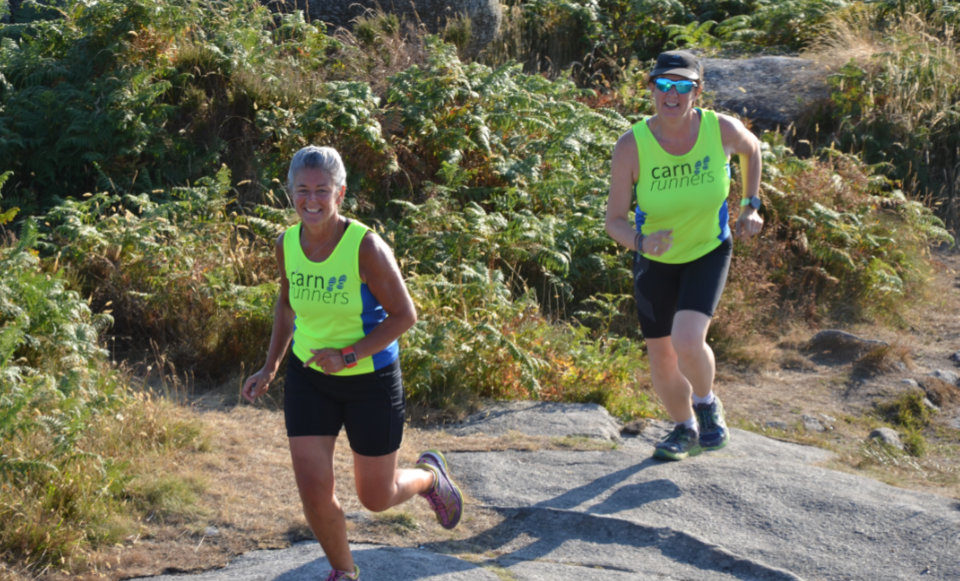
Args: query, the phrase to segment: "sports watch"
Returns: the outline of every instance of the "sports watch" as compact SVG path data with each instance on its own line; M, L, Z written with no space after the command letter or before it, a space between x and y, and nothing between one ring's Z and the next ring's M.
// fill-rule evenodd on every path
M749 206L755 209L759 209L762 204L761 200L759 196L754 195L747 198L742 198L740 203L741 207Z
M348 369L357 365L357 356L353 347L348 347L342 348L341 353L344 364Z

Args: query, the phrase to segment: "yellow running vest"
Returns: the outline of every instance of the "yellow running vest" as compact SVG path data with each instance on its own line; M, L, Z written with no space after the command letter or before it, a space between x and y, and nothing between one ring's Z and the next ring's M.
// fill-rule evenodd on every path
M359 247L369 227L355 221L350 221L341 239L329 257L322 262L314 262L305 257L300 241L301 223L286 229L283 242L284 267L289 284L289 301L295 315L292 351L303 362L312 357L311 349L332 348L341 349L356 343L386 318L387 314L359 276ZM357 365L334 374L340 376L370 373L395 361L398 356L398 342L394 342L381 352L358 360ZM317 365L311 365L314 369L321 370Z
M687 154L676 156L664 151L650 130L646 118L632 126L639 157L639 179L635 186L636 198L636 227L646 235L662 230L673 230L672 248L659 257L644 255L652 260L674 264L690 262L707 254L730 236L727 200L730 184L729 159L724 152L718 119L714 111L697 109L702 114L697 142Z

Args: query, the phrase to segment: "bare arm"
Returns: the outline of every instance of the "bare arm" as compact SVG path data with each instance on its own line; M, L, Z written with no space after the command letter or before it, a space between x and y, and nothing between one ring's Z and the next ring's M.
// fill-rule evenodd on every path
M274 319L266 361L261 369L252 375L245 381L242 391L243 397L251 402L267 391L270 383L275 377L282 359L289 345L293 334L294 320L294 313L289 302L289 282L285 273L283 249L283 234L281 234L275 244L275 251L280 274L280 286L274 310Z
M617 242L628 249L635 250L635 230L628 217L631 206L633 189L634 185L638 180L639 167L637 146L632 131L628 131L619 138L613 152L611 164L611 178L605 220L605 228L608 234Z
M742 198L758 196L762 170L761 152L759 139L738 120L726 115L718 114L720 125L722 142L726 153L730 155L736 154L739 158L742 178ZM738 231L750 236L759 232L764 222L755 208L748 206L741 207L736 226Z
M643 249L636 248L636 230L629 217L635 185L639 179L639 161L636 141L631 130L622 135L615 146L611 163L611 180L605 219L605 230L618 243L630 250L641 250L647 254L658 256L667 251L672 243L672 230L663 230L649 234L642 242Z
M416 310L392 251L379 235L371 231L366 234L360 246L359 255L360 276L387 314L386 318L369 333L352 346L358 359L370 356L384 349L414 325L417 320ZM313 356L306 364L317 363L326 373L335 373L342 370L345 366L339 349L324 348L312 350Z

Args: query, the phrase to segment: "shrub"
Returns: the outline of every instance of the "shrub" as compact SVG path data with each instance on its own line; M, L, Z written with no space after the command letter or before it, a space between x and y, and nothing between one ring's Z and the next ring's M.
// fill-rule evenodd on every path
M768 144L763 190L768 201L764 210L767 219L766 234L776 243L762 249L760 257L771 282L779 289L781 306L794 305L778 311L781 316L790 313L816 317L828 316L850 320L880 318L896 321L904 297L917 293L925 281L925 257L931 244L953 243L953 239L932 212L916 202L907 201L903 193L871 167L853 157L831 150L822 150L820 159L802 161L782 152L782 145Z
M161 352L177 369L188 370L196 376L221 379L235 371L237 363L262 356L268 336L276 290L272 243L282 226L273 221L285 217L266 210L262 214L237 215L229 210L230 174L224 167L215 178L202 180L195 187L173 189L165 202L152 202L145 194L120 196L104 193L90 195L81 201L68 200L44 215L45 238L40 247L58 264L71 270L82 290L98 308L112 310L116 324L113 331L122 350L132 349L131 356L140 357L149 350Z
M877 408L879 413L884 419L904 428L917 431L925 428L929 425L931 418L931 411L924 402L926 396L922 390L914 390L903 393L893 400L885 403L878 404Z
M69 571L84 567L87 550L115 542L135 529L136 514L127 510L128 485L149 454L165 447L189 447L197 444L195 435L168 443L165 435L179 431L171 420L156 413L156 404L132 396L123 385L127 380L111 367L98 337L111 322L106 314L95 315L76 291L71 290L61 273L44 271L32 247L36 241L36 230L29 222L18 245L0 247L0 268L5 274L0 283L0 553L6 563L20 563L36 574L50 567Z

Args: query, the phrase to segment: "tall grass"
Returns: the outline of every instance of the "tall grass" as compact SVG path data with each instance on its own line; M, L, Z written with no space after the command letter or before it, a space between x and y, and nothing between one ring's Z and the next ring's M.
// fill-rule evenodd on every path
M198 428L169 420L158 402L131 393L124 384L125 377L112 367L99 336L110 323L109 315L93 313L76 291L70 290L62 273L43 270L32 246L36 243L36 230L28 225L19 244L0 248L0 268L5 274L0 284L0 530L0 553L6 563L20 563L36 574L50 569L69 571L88 569L87 555L92 548L116 542L137 531L137 519L151 504L143 503L138 511L129 504L136 496L135 477L151 455L173 448L196 447L202 439Z
M910 2L893 11L885 3L853 8L837 16L832 26L812 49L814 55L847 54L849 58L832 80L833 91L832 106L828 119L821 119L820 131L841 150L857 152L868 163L879 164L885 174L901 182L903 189L937 211L952 231L960 228L960 65L960 51L955 32L959 17L948 9L948 3L928 2Z

